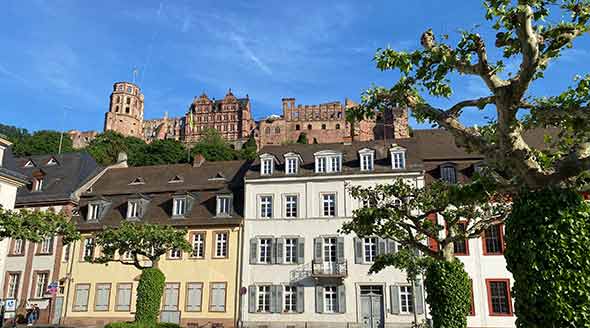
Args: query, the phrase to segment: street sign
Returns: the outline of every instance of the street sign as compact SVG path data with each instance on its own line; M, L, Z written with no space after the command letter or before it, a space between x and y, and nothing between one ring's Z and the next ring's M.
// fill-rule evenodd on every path
M15 312L16 310L16 300L14 299L6 299L5 302L5 311L8 312Z
M47 292L45 293L51 294L53 296L57 294L59 286L58 282L52 282L48 285Z

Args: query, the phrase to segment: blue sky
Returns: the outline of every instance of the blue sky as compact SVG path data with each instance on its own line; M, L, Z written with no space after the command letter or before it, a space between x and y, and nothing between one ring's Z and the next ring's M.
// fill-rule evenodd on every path
M350 98L358 101L361 92L373 84L390 85L398 78L397 73L376 71L372 59L375 49L389 45L398 49L412 49L418 46L420 33L431 27L437 33L456 35L459 29L479 29L485 37L493 36L486 22L481 26L484 11L479 0L356 1L348 0L328 1L209 1L203 0L145 1L4 0L0 17L0 100L0 122L33 130L46 129L102 130L104 114L108 106L108 98L113 82L132 79L133 67L140 68L138 81L145 95L145 118L161 117L166 111L172 116L182 116L194 97L204 92L215 98L223 97L229 87L238 96L250 95L255 118L262 118L272 113L280 113L280 102L282 97L296 97L297 103L312 104ZM553 94L571 83L573 76L590 72L590 40L579 40L575 49L567 51L561 60L550 67L544 80L535 83L532 92L537 95ZM460 99L487 95L483 84L474 77L456 79L455 94L450 100L433 100L434 104L443 106ZM464 115L464 121L470 124L480 124L486 121L477 111ZM508 67L514 69L518 63L508 62ZM494 42L490 37L488 43L491 48Z

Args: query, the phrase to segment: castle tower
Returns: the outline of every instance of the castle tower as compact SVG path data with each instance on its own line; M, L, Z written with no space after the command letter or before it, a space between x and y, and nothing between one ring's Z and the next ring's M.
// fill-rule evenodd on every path
M126 136L131 136L143 139L144 96L139 88L136 84L128 82L118 82L113 84L113 92L111 92L109 110L105 116L104 131L114 131Z

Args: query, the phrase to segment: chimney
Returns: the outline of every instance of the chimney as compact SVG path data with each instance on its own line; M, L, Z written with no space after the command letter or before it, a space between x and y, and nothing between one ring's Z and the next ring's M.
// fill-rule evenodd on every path
M193 161L193 167L201 167L204 162L206 161L204 156L202 154L198 153L194 156Z
M394 139L400 139L409 138L410 136L408 120L408 107L399 107L393 109L392 114L393 136Z
M117 166L124 167L128 167L128 162L127 164L128 158L128 157L127 153L122 151L123 152L119 152L117 160Z

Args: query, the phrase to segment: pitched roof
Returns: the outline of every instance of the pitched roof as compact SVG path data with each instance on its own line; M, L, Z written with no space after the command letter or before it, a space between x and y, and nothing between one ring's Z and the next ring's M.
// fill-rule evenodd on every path
M2 161L0 164L0 176L10 179L22 184L28 182L28 177L22 174L18 171L16 162L14 156L12 152L12 147L7 145L3 152Z
M16 200L16 206L26 206L32 204L71 201L75 201L73 193L86 182L97 174L102 170L91 156L85 152L79 152L75 153L68 153L57 155L40 155L17 158L16 163L19 172L27 177L31 177L35 174L42 172L44 178L43 189L40 191L32 191L30 186L24 186L18 189ZM25 167L25 164L31 160L35 165L30 167ZM47 164L53 157L57 161L57 164Z

